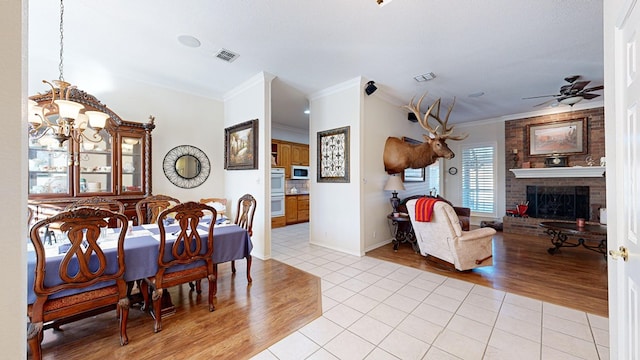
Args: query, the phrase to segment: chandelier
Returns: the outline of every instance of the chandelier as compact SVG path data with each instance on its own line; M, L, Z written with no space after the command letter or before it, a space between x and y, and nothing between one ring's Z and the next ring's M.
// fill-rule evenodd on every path
M70 100L70 96L76 87L65 81L63 74L63 25L64 7L63 0L60 0L60 48L59 79L51 81L42 80L51 87L51 98L49 102L42 105L33 100L29 100L29 113L28 120L30 137L38 139L48 134L61 145L70 138L79 143L84 139L94 142L99 142L103 139L99 132L105 127L108 115L99 111L85 111L85 107L81 103ZM90 128L94 131L86 131Z

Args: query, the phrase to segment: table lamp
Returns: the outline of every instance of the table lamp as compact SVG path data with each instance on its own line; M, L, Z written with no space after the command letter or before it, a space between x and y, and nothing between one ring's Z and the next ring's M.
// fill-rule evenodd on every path
M393 211L393 213L398 213L397 208L400 203L400 199L397 196L399 190L405 190L403 183L400 177L395 175L391 175L388 179L384 187L384 191L392 191L392 198L391 196L390 201Z

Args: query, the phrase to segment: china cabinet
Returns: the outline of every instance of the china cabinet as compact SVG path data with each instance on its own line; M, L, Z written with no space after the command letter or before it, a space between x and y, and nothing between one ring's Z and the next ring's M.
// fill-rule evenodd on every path
M36 208L36 216L62 208L81 197L99 196L116 198L125 204L125 214L131 218L135 218L135 203L142 198L151 194L151 132L155 127L153 116L145 123L125 121L93 96L74 88L70 95L71 99L84 105L86 111L101 111L109 115L106 126L97 133L99 141L92 141L80 136L79 141L73 137L61 143L48 135L30 137L28 148L28 191L29 203ZM40 105L51 101L51 92L30 97ZM92 138L93 129L88 128L84 131Z

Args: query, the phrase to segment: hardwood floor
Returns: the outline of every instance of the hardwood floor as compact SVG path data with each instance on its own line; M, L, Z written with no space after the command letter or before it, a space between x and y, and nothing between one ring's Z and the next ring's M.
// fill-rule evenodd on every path
M367 256L389 261L490 287L595 314L608 317L608 299L607 264L604 255L580 247L574 248L563 248L554 255L548 254L547 250L551 245L549 238L498 233L494 237L493 255L493 266L480 268L466 272L460 272L431 257L426 258L414 252L408 244L401 244L397 252L394 252L391 244L376 249L366 253Z
M170 289L178 313L163 319L163 331L153 334L153 318L136 308L131 308L128 328L129 344L121 348L118 341L117 322L114 311L62 326L63 331L46 330L43 343L43 359L201 359L247 359L318 317L322 314L320 278L274 260L262 261L254 257L252 269L253 285L247 286L243 261L238 264L238 273L232 277L229 263L220 265L216 309L213 313L208 312L206 297L191 294L187 285ZM494 265L467 272L458 272L438 261L414 253L408 244L401 244L398 252L393 252L392 243L371 251L365 255L420 269L607 317L607 267L603 255L581 248L566 248L552 256L546 252L550 245L549 238L497 233L494 238ZM203 294L206 294L206 282L203 282Z
M206 295L206 282L202 281L203 293L199 296L189 292L188 285L170 288L172 299L177 310L176 314L163 319L163 330L158 333L153 333L153 320L148 313L144 313L138 308L131 308L128 325L129 345L120 346L115 311L62 326L63 331L45 330L43 345L43 359L236 359L249 358L305 325L322 314L320 278L274 260L263 261L254 258L252 265L253 285L247 286L244 262L239 260L236 275L232 277L229 263L220 265L216 309L212 314L208 310Z

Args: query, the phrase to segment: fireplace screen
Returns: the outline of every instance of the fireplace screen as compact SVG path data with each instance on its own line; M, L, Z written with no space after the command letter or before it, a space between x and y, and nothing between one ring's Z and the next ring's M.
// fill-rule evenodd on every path
M572 221L578 218L584 218L589 219L589 187L585 186L527 186L528 216L536 218L563 220L568 220Z

